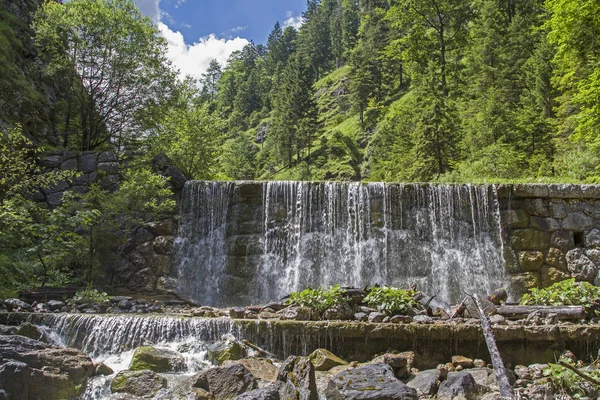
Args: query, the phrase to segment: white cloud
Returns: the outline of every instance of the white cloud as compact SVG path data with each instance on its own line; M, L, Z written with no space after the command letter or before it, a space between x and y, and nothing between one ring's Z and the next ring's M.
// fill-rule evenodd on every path
M197 79L201 78L202 74L206 71L210 62L214 58L222 65L224 65L232 52L243 49L242 48L250 42L244 38L224 39L219 39L213 34L203 38L191 45L186 44L183 35L179 32L175 32L163 23L159 23L158 26L161 33L166 39L168 43L168 49L167 56L180 71L181 77L189 75Z
M291 11L287 11L286 14L286 19L283 24L284 29L285 28L290 26L296 28L294 29L298 29L303 25L304 21L303 17L300 15L295 17Z
M168 42L167 57L179 71L182 78L189 75L197 79L201 78L202 74L206 71L211 60L216 59L220 64L224 66L231 53L237 50L241 50L250 41L239 37L227 39L220 39L214 34L201 38L196 42L190 45L186 43L182 34L178 31L174 31L161 20L165 20L173 26L175 23L169 14L160 9L160 2L166 0L135 0L135 3L144 15L148 15L158 26L159 30ZM234 33L246 30L247 26L239 26L230 31ZM177 0L175 7L178 7L187 0ZM185 28L190 28L188 24L182 23L181 26Z

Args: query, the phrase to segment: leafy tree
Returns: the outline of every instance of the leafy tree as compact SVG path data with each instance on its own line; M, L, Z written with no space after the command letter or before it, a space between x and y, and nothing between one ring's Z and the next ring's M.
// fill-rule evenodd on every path
M74 0L64 4L53 2L46 2L37 14L34 24L37 46L41 55L48 63L47 73L51 77L72 76L77 83L71 86L70 98L76 99L79 106L79 124L80 132L78 145L83 150L90 150L106 143L112 143L119 149L137 138L147 125L153 123L152 118L158 107L169 98L171 84L175 77L166 59L166 43L149 19L144 18L131 0ZM65 118L69 119L73 116L67 113ZM63 125L70 126L68 119Z

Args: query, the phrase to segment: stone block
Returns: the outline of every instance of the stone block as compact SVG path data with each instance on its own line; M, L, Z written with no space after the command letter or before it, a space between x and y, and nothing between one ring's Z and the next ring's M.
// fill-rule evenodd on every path
M577 248L569 251L566 255L567 267L573 278L580 281L585 281L592 282L598 273L598 268L589 258L585 253L583 249Z
M106 162L104 163L98 163L98 167L97 165L98 170L104 171L110 174L116 174L120 171L120 166L118 162Z
M523 251L519 253L519 261L521 269L526 272L534 272L540 270L544 262L544 256L542 252L538 251Z
M97 162L98 154L93 152L91 153L85 152L80 156L79 165L79 170L84 173L88 174L96 171L97 167Z
M504 225L510 228L527 228L529 225L529 216L525 210L521 209L513 209L511 210L503 211L501 214L502 220Z
M259 255L263 253L263 248L262 244L261 237L257 235L240 235L229 238L227 242L227 254L230 255L240 256L255 255Z
M153 247L156 254L163 255L170 255L173 249L174 237L172 236L159 236L154 239Z
M580 189L582 194L582 198L599 199L600 199L600 185L580 185Z
M565 253L563 250L556 248L550 248L547 254L545 262L550 266L562 271L568 271L566 262Z
M548 197L549 194L548 185L544 184L517 184L513 186L513 196L516 198L539 198Z
M541 198L528 198L523 200L523 205L525 209L530 215L535 216L541 216L545 217L550 216L550 211L549 213L547 201Z
M549 265L543 265L540 272L541 282L542 287L547 287L553 284L569 278L570 278L570 274Z
M596 247L600 247L600 230L596 229L593 229L586 234L585 239L585 247L591 248Z
M549 206L550 216L556 218L562 218L566 217L568 213L568 209L566 204L564 200L554 200L550 202Z
M63 162L60 167L63 171L77 171L78 169L78 165L77 160L76 158L72 158Z
M63 161L63 157L60 155L52 155L42 158L40 161L41 166L47 168L59 168L61 165Z
M69 189L69 185L66 181L62 180L60 181L59 181L55 184L50 186L50 187L42 189L43 193L47 195L55 193L62 192Z
M513 231L511 239L513 249L518 250L546 250L549 244L550 234L546 232L534 229L521 229Z
M97 173L95 172L91 172L93 173L86 174L82 174L78 177L74 178L72 182L73 186L89 186L95 182L97 178Z
M594 225L593 219L582 212L573 212L568 214L566 218L562 222L562 229L569 231L583 231L591 229Z
M117 162L118 160L116 156L113 152L108 151L106 152L101 152L98 156L98 162L100 163L104 163Z
M173 219L166 219L156 222L151 222L144 227L155 236L173 236L175 233L175 225Z
M541 283L540 272L525 272L511 277L511 286L513 290L514 295L520 298L523 294L527 293L529 289L534 288L539 288Z
M46 197L46 203L52 207L57 207L61 205L62 203L63 192L59 192L58 193L54 193L47 196Z
M577 199L582 197L582 193L581 190L580 185L568 184L551 184L547 185L549 193L549 197L556 198L564 198Z
M557 248L565 252L574 248L575 247L573 233L564 231L558 231L551 234L550 240L550 246Z
M100 181L100 185L103 189L108 190L116 190L120 181L120 179L119 175L108 175L103 177Z

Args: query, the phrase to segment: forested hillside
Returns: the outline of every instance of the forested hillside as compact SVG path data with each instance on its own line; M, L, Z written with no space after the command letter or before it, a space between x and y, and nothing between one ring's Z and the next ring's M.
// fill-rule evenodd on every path
M1 121L9 126L19 122L28 136L47 148L86 150L115 148L149 156L165 151L188 177L199 179L290 179L476 182L481 181L599 181L600 134L600 3L594 0L425 0L308 0L300 30L275 24L266 44L251 44L232 55L224 67L214 60L200 82L180 82L165 56L165 43L150 22L135 14L132 3L124 0L93 0L48 4L29 28L30 16L14 17L37 8L37 1L4 2L1 24ZM105 49L125 51L130 59L120 59L116 51L104 60L123 85L136 90L121 92L100 68L88 68ZM104 33L102 24L115 24L119 32L130 32L128 45ZM103 7L121 9L110 21Z

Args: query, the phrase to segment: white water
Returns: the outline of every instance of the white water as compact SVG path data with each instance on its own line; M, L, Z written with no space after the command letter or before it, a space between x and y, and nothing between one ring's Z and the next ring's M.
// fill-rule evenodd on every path
M262 182L262 203L258 202L261 213L231 212L240 204L236 194L239 188L253 183L189 182L185 190L175 257L181 293L204 304L229 305L278 299L292 291L335 284L359 287L376 284L404 287L416 284L419 289L449 301L460 301L464 291L481 294L506 285L497 199L493 186L459 185L433 185L368 183ZM260 255L231 254L227 246L239 238L260 241ZM253 219L255 227L252 239L240 234L239 227ZM238 269L252 270L244 278L232 277L232 265Z

